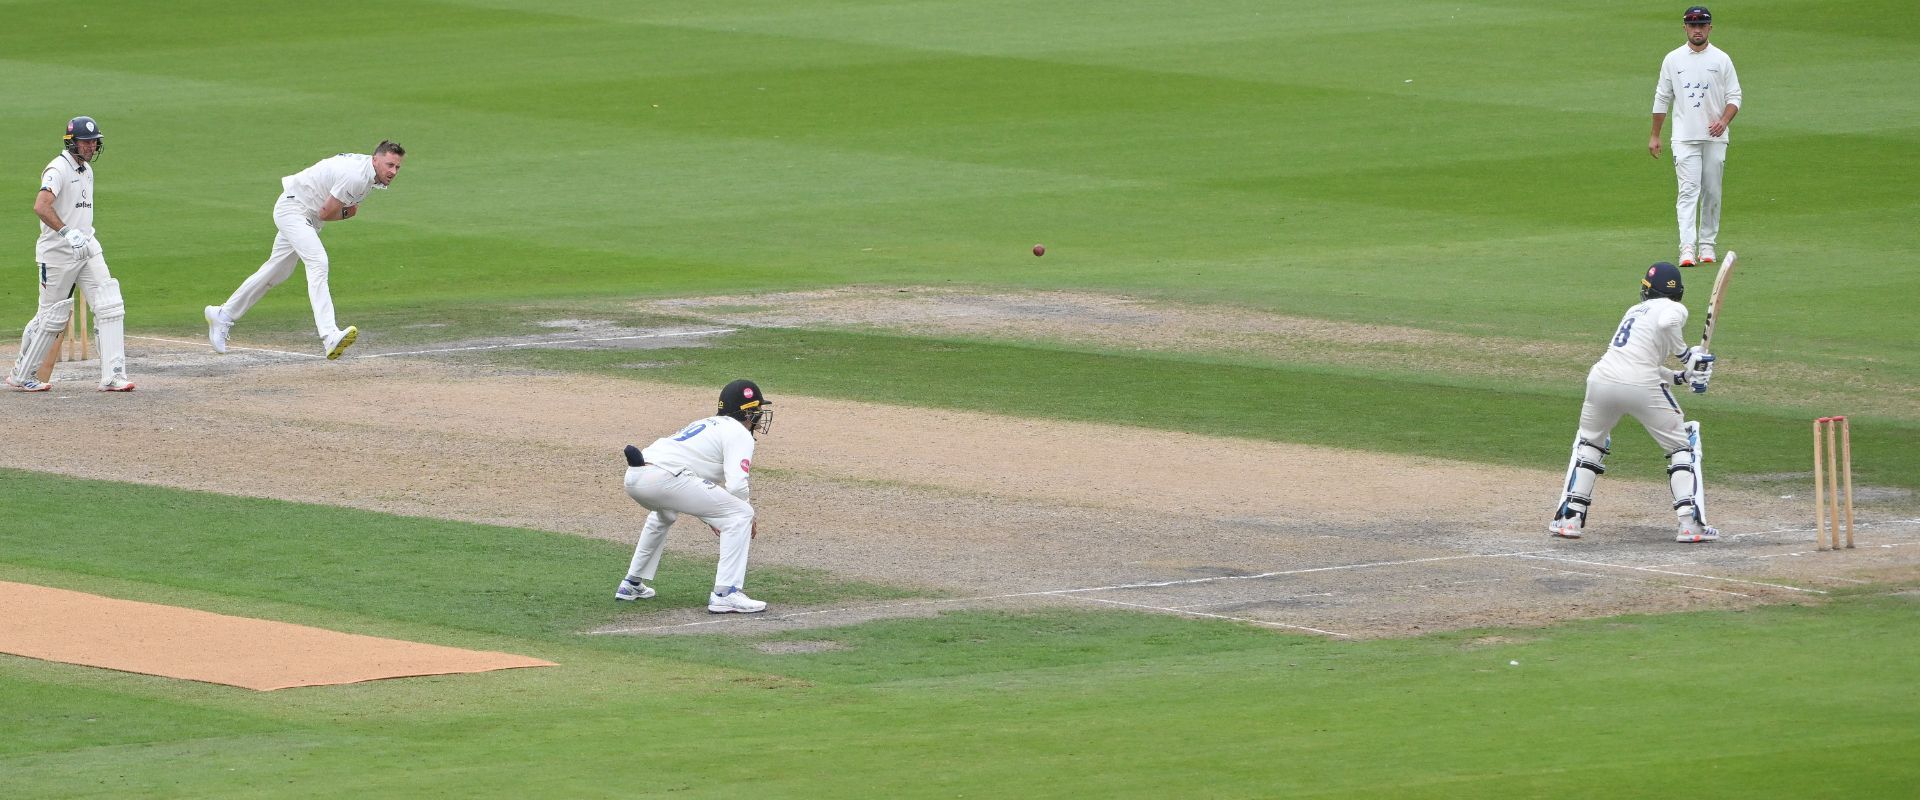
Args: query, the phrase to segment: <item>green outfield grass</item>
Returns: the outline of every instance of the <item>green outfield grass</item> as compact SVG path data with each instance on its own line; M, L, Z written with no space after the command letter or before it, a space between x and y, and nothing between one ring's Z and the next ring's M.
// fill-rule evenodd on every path
M1525 344L1599 345L1632 299L1636 270L1673 254L1671 167L1644 152L1653 74L1686 6L1381 0L1322 5L1221 2L421 0L311 4L111 2L80 6L0 1L0 185L0 249L15 267L0 284L0 332L32 315L30 185L70 115L95 115L108 135L97 186L100 233L138 335L197 336L201 306L221 301L267 254L278 179L325 156L395 137L412 153L396 185L326 232L342 321L362 323L370 346L529 332L560 308L634 324L629 299L868 285L1090 291L1475 336L1540 373L1534 381L1345 366L853 331L745 331L638 373L621 357L558 351L498 356L501 361L708 385L749 372L779 393L936 405L1550 468L1564 463L1586 364L1527 365ZM1346 645L1190 620L1107 614L961 615L832 631L849 650L771 657L740 641L577 637L622 612L601 601L626 554L580 538L0 472L0 578L549 658L565 667L263 694L0 657L0 719L29 734L0 737L0 795L13 796L1194 796L1894 796L1915 743L1913 596L1873 587L1817 607L1590 622L1483 646L1468 634ZM1805 417L1854 409L1742 399L1741 359L1861 375L1857 383L1787 376L1788 387L1850 392L1890 412L1855 419L1861 481L1920 489L1920 400L1901 410L1920 382L1915 153L1920 144L1920 27L1908 3L1759 0L1717 10L1714 38L1738 63L1748 105L1734 125L1723 241L1744 259L1716 342L1728 368L1707 398L1682 398L1709 426L1710 474L1748 482L1806 469ZM790 602L852 602L907 593L824 574L755 569ZM295 343L311 323L298 276L254 310L237 335ZM1620 474L1655 474L1658 457L1629 423ZM710 563L663 575L663 595L697 593ZM1688 272L1696 331L1709 271Z
M0 716L27 735L0 738L0 763L11 797L612 796L1115 796L1616 796L1646 791L1704 797L1890 795L1908 784L1904 754L1920 745L1920 712L1912 685L1914 592L1855 591L1816 607L1605 620L1491 638L1471 631L1409 640L1343 643L1215 623L1124 613L974 613L751 638L578 636L576 632L695 595L710 564L668 564L659 600L619 609L606 595L625 548L575 537L1 471L0 515L35 524L0 530L0 577L116 596L548 658L561 667L263 693L0 656ZM899 596L882 588L810 581L782 570L756 570L756 584L791 601ZM835 642L839 650L773 656L754 647L773 639Z
M0 151L26 180L55 151L55 131L76 102L95 111L110 134L100 180L102 230L143 323L187 328L264 257L278 178L323 156L394 136L414 151L395 189L372 198L363 217L329 230L342 312L414 309L425 316L478 301L788 288L862 281L1108 289L1337 318L1585 341L1615 322L1637 267L1670 254L1672 170L1643 151L1652 72L1679 35L1670 13L1508 3L1453 6L1392 1L1284 13L1253 1L1115 10L1073 3L772 4L756 7L582 2L533 4L398 2L319 13L207 2L190 19L163 5L103 3L83 20L28 14L9 33ZM1751 98L1730 157L1725 243L1750 259L1727 318L1727 343L1800 357L1886 359L1915 376L1903 303L1920 285L1896 254L1913 250L1911 172L1919 36L1894 4L1770 3L1740 9L1715 35L1738 60ZM305 301L281 290L257 311L258 327L299 324ZM85 67L32 53L65 36L95 50ZM20 306L28 287L4 284L0 302ZM1036 240L1054 248L1043 262L1025 253Z

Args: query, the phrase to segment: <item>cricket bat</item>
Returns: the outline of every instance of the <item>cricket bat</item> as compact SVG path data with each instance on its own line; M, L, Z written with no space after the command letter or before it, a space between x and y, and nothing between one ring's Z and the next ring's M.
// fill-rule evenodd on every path
M1709 353L1711 339L1720 316L1728 284L1737 259L1737 253L1729 251L1719 267L1712 287L1699 348L1702 353Z

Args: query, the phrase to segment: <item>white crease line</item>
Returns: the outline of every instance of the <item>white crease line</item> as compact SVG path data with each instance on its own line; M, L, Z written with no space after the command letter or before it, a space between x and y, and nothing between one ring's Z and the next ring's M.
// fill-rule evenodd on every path
M814 615L888 609L947 603L985 602L1026 597L1060 596L1127 589L1172 587L1233 580L1251 580L1279 576L1380 567L1387 567L1470 559L1531 558L1618 569L1623 569L1759 586L1826 596L1826 591L1758 581L1552 556L1553 550L1531 550L1505 553L1471 554L1274 571L1250 575L1217 576L1169 581L1133 583L1081 588L1046 590L961 598L952 598L887 605L849 607L801 612L760 619L767 620L784 620ZM724 617L720 619L676 624L591 631L590 635L634 633L718 624L730 621ZM1679 585L1684 588L1749 597L1741 593L1713 588ZM1255 620L1244 621L1310 630L1337 636L1349 635L1278 623L1265 623ZM1140 607L1228 619L1234 618L1153 606ZM1120 605L1135 605L1119 601L1097 600ZM1623 580L1633 580L1617 576L1593 575ZM1572 574L1586 574L1565 570L1558 570ZM1656 585L1649 581L1634 581Z
M1686 577L1745 584L1808 593L1826 595L1826 591L1765 582L1645 567L1590 561L1561 557L1554 557L1534 555L1528 555L1523 557L1554 561L1561 561L1591 566L1633 570Z
M968 602L981 602L1041 595L1047 592L1028 592L1000 595L937 599L890 604L822 609L761 617L757 615L750 617L764 621L786 620L815 615L894 609L928 605ZM727 623L732 615L722 615L714 619L693 622L654 626L605 629L587 632L591 635L634 633Z
M1692 590L1726 594L1750 599L1752 595L1727 590L1681 584L1659 583L1652 581L1621 576L1586 572L1561 568L1535 567L1530 568L1541 571L1564 575L1574 575L1597 578L1605 580L1614 580L1638 583L1653 586L1682 588Z
M1817 549L1813 550L1801 550L1783 553L1759 554L1749 556L1749 558L1760 560L1776 558L1810 556L1833 551ZM1920 545L1920 541L1904 541L1906 542L1866 543L1861 543L1853 549L1859 550L1876 549L1891 549L1895 548ZM1810 532L1812 529L1796 529L1788 532ZM1900 520L1899 523L1914 522L1920 522L1920 520ZM1768 531L1761 534L1741 534L1744 535L1763 535ZM1849 548L1840 548L1844 550Z
M1728 538L1739 539L1745 537L1774 535L1775 534L1798 534L1815 533L1815 529L1795 527L1737 534L1733 534ZM1862 521L1855 524L1856 528L1871 528L1883 526L1894 526L1920 524L1920 518L1913 518L1909 519L1885 520L1878 522L1866 522Z
M735 328L712 330L660 333L561 340L551 340L493 345L487 345L369 354L355 357L360 360L379 358L504 349L560 346L574 344L642 339L704 336L736 332Z
M1786 557L1817 556L1834 551L1817 549L1800 551L1752 556L1755 560ZM1870 549L1890 549L1905 546L1920 545L1920 542L1900 542L1902 543L1864 544L1852 549L1864 551ZM1849 548L1841 548L1842 552Z
M1353 638L1348 634L1298 625L1200 612L1096 598L1070 597L1065 599L1101 603L1200 617L1240 622L1258 625L1304 631L1344 638Z
M1250 575L1215 576L1171 581L1135 583L1073 589L1051 590L1034 594L1066 594L1142 588L1158 588L1233 580L1252 580L1280 576L1378 567L1397 566L1455 560L1525 556L1541 551L1525 551L1513 553L1472 554L1356 564L1274 571Z
M324 355L318 355L265 348L247 347L237 346L229 344L228 351L240 351L261 352L310 359L324 359ZM161 337L128 335L124 338L152 341L156 341L198 347L204 347L209 346L203 341L194 341L180 340Z
M1336 596L1337 592L1321 592L1316 593L1297 595L1289 595L1278 597L1264 597L1253 600L1221 600L1181 605L1165 606L1166 610L1180 610L1220 606L1243 605L1256 602L1277 602L1320 597L1329 597Z
M1525 551L1512 553L1459 555L1406 560L1280 571L1244 576L1216 576L1175 581L1127 584L1069 589L1043 590L995 595L929 600L895 604L824 609L758 618L763 621L785 620L814 615L879 610L948 603L982 602L1029 597L1056 596L1134 588L1152 588L1203 583L1226 580L1244 580L1283 575L1384 566L1391 566L1453 560L1523 556L1542 551ZM730 619L723 615L720 619L652 626L591 630L588 635L637 633L726 623Z
M1164 607L1174 610L1240 605L1256 602L1274 602L1336 596L1340 592L1326 592L1268 597L1263 597L1252 600L1241 599L1231 600L1220 600ZM1423 590L1473 584L1512 582L1515 578L1510 577L1475 579L1430 583L1409 584L1377 588L1357 593L1362 595L1414 590Z
M735 332L737 328L711 330L675 332L530 342L367 354L347 357L354 360L460 352L534 347L560 346L573 344L640 339L686 337L713 335ZM260 352L311 359L324 359L324 356L273 349L229 345L228 350ZM182 340L160 337L130 335L125 338L163 342L191 346L205 346L204 342Z

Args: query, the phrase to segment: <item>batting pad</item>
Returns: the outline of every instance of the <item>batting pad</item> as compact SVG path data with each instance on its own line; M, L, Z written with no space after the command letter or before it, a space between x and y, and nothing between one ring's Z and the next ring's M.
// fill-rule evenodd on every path
M0 581L0 645L0 652L51 661L270 691L294 687L341 684L404 677L556 666L553 662L505 653L470 650L330 631L299 625L218 614L186 608L115 599L80 592Z

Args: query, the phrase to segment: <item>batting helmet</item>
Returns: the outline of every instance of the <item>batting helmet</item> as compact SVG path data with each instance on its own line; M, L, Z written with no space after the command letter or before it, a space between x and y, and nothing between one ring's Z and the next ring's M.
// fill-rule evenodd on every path
M740 379L727 384L720 392L718 414L738 419L752 431L766 433L770 430L772 414L771 401L765 397L755 382L745 379Z
M79 158L78 141L96 141L98 143L93 156L86 161L96 160L104 150L104 137L95 120L88 116L80 116L71 119L67 125L63 140L65 150Z
M1671 263L1662 261L1651 264L1641 281L1641 294L1644 299L1650 299L1654 297L1664 297L1676 301L1681 301L1684 291L1680 270Z

